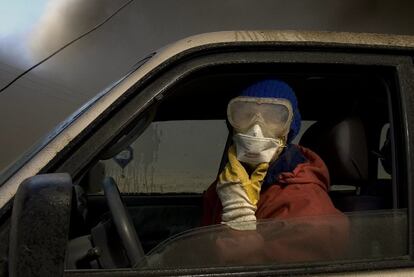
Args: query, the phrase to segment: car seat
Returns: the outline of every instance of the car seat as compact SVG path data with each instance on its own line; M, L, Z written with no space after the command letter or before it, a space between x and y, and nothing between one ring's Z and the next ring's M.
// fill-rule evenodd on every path
M368 153L367 140L364 127L362 121L357 117L348 117L341 120L329 120L317 122L307 129L303 135L299 144L312 150L318 154L325 162L329 170L331 181L331 191L329 192L334 205L340 210L344 212L379 209L386 208L385 199L377 195L363 195L364 187L369 185L368 174Z

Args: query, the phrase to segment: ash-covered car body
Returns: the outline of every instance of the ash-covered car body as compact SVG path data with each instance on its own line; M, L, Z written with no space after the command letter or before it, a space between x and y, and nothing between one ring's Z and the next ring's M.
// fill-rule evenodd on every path
M63 123L30 153L25 156L3 175L0 189L1 227L1 249L3 271L13 276L106 276L155 275L314 274L340 276L354 271L363 276L383 272L392 276L413 273L412 240L412 151L414 87L413 74L414 37L408 36L322 32L276 31L231 31L203 34L187 38L165 47L138 63L128 74L98 95ZM302 118L302 131L296 142L310 147L324 159L329 169L332 183L330 195L334 205L348 216L351 226L349 247L343 256L332 260L298 260L291 263L264 260L248 263L220 264L211 247L224 226L199 228L202 209L202 193L214 180L225 161L225 155L231 136L226 126L226 104L249 82L270 76L286 80L297 92ZM261 222L265 236L284 236L283 227L302 223L301 219ZM336 219L322 216L313 220L323 222ZM383 146L385 141L391 146L387 152Z

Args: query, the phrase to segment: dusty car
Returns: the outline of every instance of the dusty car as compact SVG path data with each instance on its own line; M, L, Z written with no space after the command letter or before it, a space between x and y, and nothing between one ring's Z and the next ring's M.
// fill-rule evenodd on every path
M156 52L139 62L128 74L101 93L61 125L33 151L21 159L2 179L0 190L1 219L0 236L2 243L0 250L2 272L11 276L123 276L148 275L320 275L340 276L356 271L360 276L413 274L412 241L412 151L414 76L413 66L414 38L409 36L318 32L274 31L235 31L203 34L179 41ZM296 91L302 116L302 130L295 142L308 147L318 153L328 166L331 179L330 197L335 206L348 217L350 232L344 249L336 249L332 241L332 252L339 252L336 258L314 259L236 261L222 264L213 245L226 226L220 225L200 227L203 193L216 178L226 161L225 154L231 141L231 134L226 124L226 105L247 84L263 77L276 77L289 83ZM322 224L335 222L336 217L322 215L312 218L260 221L258 231L264 238L292 236L308 220ZM293 248L309 247L296 243Z

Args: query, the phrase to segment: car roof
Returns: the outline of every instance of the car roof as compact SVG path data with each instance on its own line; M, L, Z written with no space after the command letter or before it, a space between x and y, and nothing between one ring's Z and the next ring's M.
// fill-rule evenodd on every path
M406 48L410 49L414 48L414 36L408 35L394 35L386 34L364 33L338 32L316 31L278 30L254 30L250 31L227 31L206 33L193 36L180 40L164 48L161 52L166 52L209 44L216 43L229 43L236 42L240 43L247 42L271 42L274 44L284 44L288 43L292 44L323 45L339 45L349 47L374 47L383 48L402 49Z

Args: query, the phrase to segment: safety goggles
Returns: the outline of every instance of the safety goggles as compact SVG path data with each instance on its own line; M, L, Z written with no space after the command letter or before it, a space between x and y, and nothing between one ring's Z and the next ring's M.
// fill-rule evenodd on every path
M292 108L289 100L280 98L261 98L240 96L233 99L229 102L227 110L227 115L229 122L236 131L242 133L250 129L253 125L257 124L262 128L263 132L266 137L275 137L287 135L293 115Z

